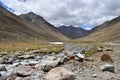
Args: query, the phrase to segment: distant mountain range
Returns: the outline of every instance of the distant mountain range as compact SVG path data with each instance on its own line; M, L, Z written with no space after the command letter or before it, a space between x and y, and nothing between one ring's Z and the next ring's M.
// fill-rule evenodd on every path
M66 37L61 33L52 25L49 23L43 18L31 12L27 14L23 15L20 16L20 17L13 14L5 9L1 6L0 7L0 41L24 41L39 40L44 40L59 41L69 39Z
M83 29L79 27L67 26L63 25L63 26L58 27L58 30L66 36L72 39L77 39L86 35L87 35L88 31Z
M60 31L65 35L70 38L72 39L76 39L86 41L120 41L120 16L117 17L109 21L107 21L100 25L95 27L91 30L87 31L79 27L78 29L78 27L68 26L61 26L58 28L59 30Z
M65 41L70 39L74 39L88 41L120 41L120 16L116 18L112 19L114 20L107 21L100 25L96 27L89 31L83 29L79 27L67 26L64 25L59 27L54 27L54 25L53 25L48 22L42 17L32 12L30 12L26 14L22 14L18 16L14 14L13 14L5 9L1 6L0 7L0 41L31 41L35 40L48 41Z

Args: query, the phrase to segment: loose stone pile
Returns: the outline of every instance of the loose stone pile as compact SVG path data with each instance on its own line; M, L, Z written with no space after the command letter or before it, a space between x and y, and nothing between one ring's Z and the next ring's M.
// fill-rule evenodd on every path
M94 57L85 57L85 55L78 52L74 53L76 52L73 53L66 50L64 51L56 54L54 53L49 54L39 53L34 51L22 52L6 53L4 56L0 57L0 80L109 80L118 80L120 79L118 73L116 74L115 66L110 64L100 63L94 60Z

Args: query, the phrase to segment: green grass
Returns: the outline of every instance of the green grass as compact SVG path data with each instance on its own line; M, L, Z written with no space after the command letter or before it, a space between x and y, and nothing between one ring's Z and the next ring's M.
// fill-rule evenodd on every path
M62 51L63 47L63 45L53 45L46 43L48 42L44 43L40 43L28 42L21 42L15 43L11 42L8 42L4 43L0 43L0 52L10 52L23 51L30 51L37 50L37 51L46 53L53 52L57 52L55 53Z
M88 50L86 50L85 55L86 57L90 57L90 56L98 51L97 48L98 47L102 47L106 44L104 42L90 41L84 41L76 40L72 40L68 42L76 45L79 47L94 47Z
M94 49L90 49L92 50L88 50L85 52L85 56L88 57L89 57L96 52L95 51Z

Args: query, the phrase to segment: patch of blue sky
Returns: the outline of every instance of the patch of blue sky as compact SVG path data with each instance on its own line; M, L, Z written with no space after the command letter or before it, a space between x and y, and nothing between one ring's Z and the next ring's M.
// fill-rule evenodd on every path
M7 5L0 1L0 5L5 8L11 12L15 12L15 10L7 6Z
M90 30L96 26L90 25L84 25L80 26L80 27L86 30Z

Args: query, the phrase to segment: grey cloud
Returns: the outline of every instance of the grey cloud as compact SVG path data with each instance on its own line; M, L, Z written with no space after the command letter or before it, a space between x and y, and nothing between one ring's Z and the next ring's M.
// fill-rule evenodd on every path
M63 7L63 8L58 9L56 12L51 15L51 19L56 20L62 19L62 20L75 17L75 15L70 14L67 10L67 9Z
M120 0L27 0L23 0L21 1L27 1L25 2L20 3L22 2L15 0L0 0L5 3L16 11L17 15L18 14L24 13L32 11L42 16L46 19L53 24L57 26L64 25L62 24L67 25L80 26L85 24L89 25L93 25L95 26L100 24L107 20L109 20L115 17L120 15Z

